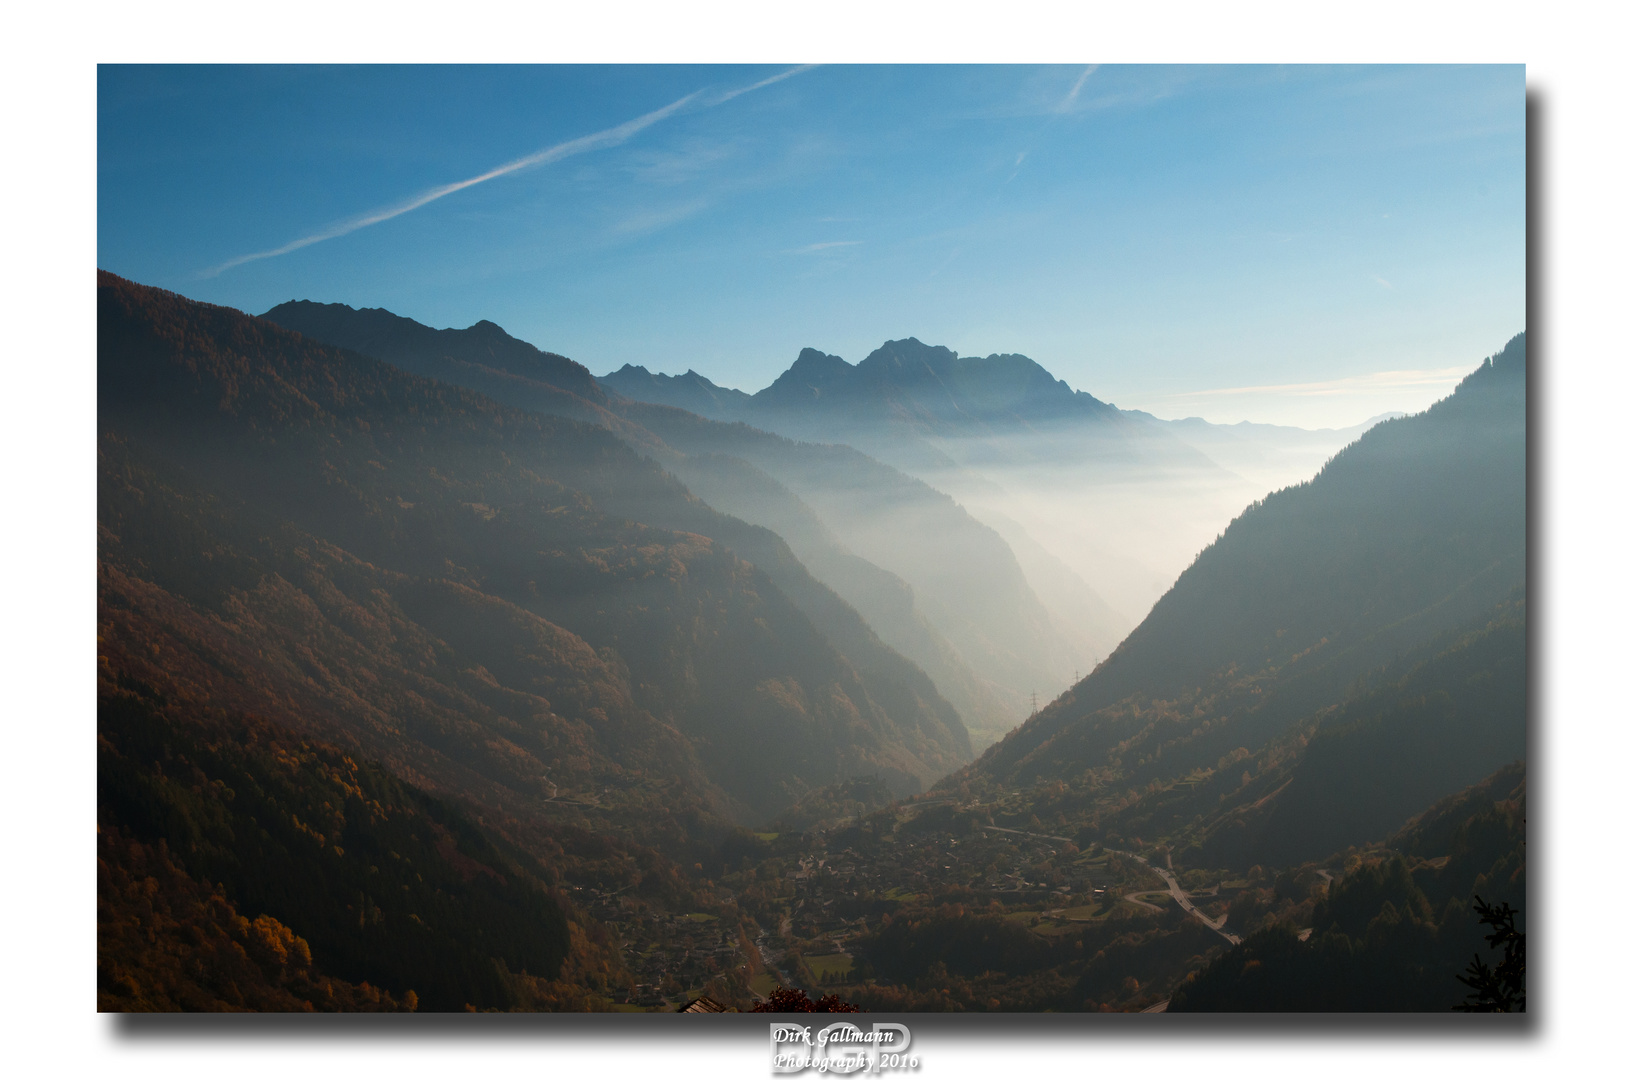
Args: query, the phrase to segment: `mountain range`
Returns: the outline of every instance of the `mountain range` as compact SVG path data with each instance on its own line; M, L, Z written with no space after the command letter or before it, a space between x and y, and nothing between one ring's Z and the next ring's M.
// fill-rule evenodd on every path
M738 522L727 523L603 428L515 409L360 355L322 346L265 322L103 277L100 346L104 605L159 624L142 634L186 633L216 671L234 663L209 638L258 655L252 678L421 776L487 786L493 800L533 806L564 790L597 802L602 779L640 769L733 817L771 816L807 790L854 772L877 772L909 791L969 757L964 725L918 670L874 639L839 600L805 579L791 583L793 556ZM856 661L841 653L768 575L706 535L634 522L630 505L715 533L739 532L785 562L775 570L832 624L846 619Z
M1128 625L1074 578L1072 590L1086 601L1066 618L1046 609L1004 538L931 486L846 445L799 442L746 426L629 400L613 388L569 391L544 381L549 362L581 390L580 369L522 343L493 345L494 330L435 330L388 312L295 301L269 310L264 318L326 344L363 351L401 367L471 389L524 410L596 423L655 460L728 516L774 530L816 577L860 613L880 639L925 671L958 710L979 749L1000 736L1030 711L1031 696L1055 694L1117 641ZM620 507L631 518L709 535L774 573L758 551L741 549L739 535L720 536L718 517L699 523L691 513L657 515L645 501Z
M771 385L752 395L717 386L693 370L674 377L629 364L599 379L611 391L642 402L668 405L720 421L735 421L801 441L850 445L949 494L1019 551L1021 568L1042 596L1069 596L1069 602L1050 605L1052 620L1091 666L1104 657L1239 508L1281 486L1300 481L1376 421L1341 430L1314 431L1251 424L1213 425L1195 418L1171 422L1110 405L1057 379L1038 363L1017 353L964 358L952 350L908 338L886 342L857 364L807 347Z
M1190 859L1278 863L1384 835L1439 798L1525 755L1525 341L1520 334L1426 413L1384 421L1329 461L1313 480L1275 493L1245 510L1199 557L1133 633L1091 675L984 754L966 775L973 783L1038 784L1066 777L1087 787L1092 805L1109 793L1129 799L1100 820L1110 834L1166 833L1172 820L1186 824Z
M99 1001L102 1009L483 1009L665 1007L698 989L743 1008L777 982L832 987L874 1008L1144 1008L1159 993L1172 1009L1445 1007L1473 935L1472 890L1523 902L1523 760L1526 755L1526 346L1521 333L1427 412L1329 433L1160 420L1098 401L1016 354L969 358L910 339L888 342L857 366L812 349L756 396L629 367L604 378L488 324L438 331L386 311L292 301L257 318L102 274L98 278L98 717ZM1204 917L1145 899L1164 885L1146 861L1210 890ZM1183 506L1184 557L1124 554ZM1237 498L1327 449L1314 477L1238 503ZM1165 571L1171 583L1131 628L1135 596ZM1206 546L1190 539L1223 511L1224 529ZM1122 609L1095 582L1127 579Z

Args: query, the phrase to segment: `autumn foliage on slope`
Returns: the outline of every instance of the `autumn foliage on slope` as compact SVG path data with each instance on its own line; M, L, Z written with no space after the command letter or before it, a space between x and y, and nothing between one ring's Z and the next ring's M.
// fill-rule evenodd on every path
M516 977L557 978L571 941L561 906L461 812L340 750L247 716L178 706L145 687L104 688L99 714L98 817L104 836L101 902L104 979L126 990L121 1007L211 1007L203 989L212 990L222 1007L291 1008L296 998L318 1007L347 1008L404 1004L435 1009L513 1007L526 996L511 985ZM257 997L233 991L244 949L266 975ZM349 990L326 987L317 971L360 986Z
M770 994L766 1000L753 1005L751 1012L847 1013L862 1011L858 1006L844 1002L836 994L825 994L815 1001L802 989L778 986Z
M98 1010L105 1011L409 1011L417 1007L417 995L409 990L398 998L364 982L358 985L322 975L316 968L307 942L270 915L245 919L220 889L200 886L173 858L166 842L142 844L109 827L98 834Z
M439 783L500 783L504 806L621 790L658 805L634 810L653 831L686 819L770 816L810 788L846 775L878 772L926 782L963 760L964 728L920 694L869 682L767 575L708 537L638 524L636 506L695 502L678 483L604 429L518 410L227 310L101 275L98 379L103 446L103 561L204 613L250 634L298 638L315 629L326 640L307 657L290 640L266 655L337 724L369 740L368 752L392 763L409 757ZM383 717L417 714L409 731Z

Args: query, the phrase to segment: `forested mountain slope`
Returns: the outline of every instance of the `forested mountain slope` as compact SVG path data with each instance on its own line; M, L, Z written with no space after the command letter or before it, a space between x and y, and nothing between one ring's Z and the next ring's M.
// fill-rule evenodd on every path
M1427 413L1378 424L1305 485L1277 493L1245 512L1196 562L1109 660L943 787L970 793L1030 788L1057 819L1112 844L1160 843L1185 865L1239 868L1288 865L1379 839L1431 802L1526 756L1524 344L1520 335Z
M616 409L669 447L691 457L716 456L744 464L699 480L713 497L743 514L764 488L756 473L789 490L827 526L845 549L909 585L915 608L1002 705L1003 731L1023 714L1030 691L1051 692L1067 683L1081 656L1077 644L1063 639L1002 537L942 492L849 446L801 443L741 424L720 424L669 406L628 403ZM926 668L948 674L932 647L901 635L892 642ZM860 571L841 579L855 595L870 576ZM680 461L672 467L690 476L702 470ZM948 676L948 687L964 685L963 677ZM808 557L818 559L814 544L807 544Z
M780 572L799 560L868 622L880 639L925 671L984 746L1025 716L1030 692L1055 693L1089 656L1102 655L1118 638L1109 632L1082 643L1062 640L1001 538L930 487L845 447L804 447L741 425L718 424L675 409L654 409L616 394L592 398L552 386L535 355L570 364L552 354L486 348L500 331L486 323L465 331L433 330L385 311L300 301L273 308L265 317L320 341L355 348L379 359L471 388L522 409L597 422L688 481L704 486L706 500L733 517L780 532L795 553L793 560L744 541L736 526L675 499L671 490L621 488L594 494L600 507L648 523L700 533L725 544L763 569L805 609L827 636L849 640L846 630L817 613L835 610L830 597L813 598L800 566ZM892 667L894 662L855 644L848 657L865 670ZM697 376L679 381L702 396L711 384Z
M923 615L913 587L903 578L852 552L796 492L745 459L718 453L673 454L663 460L691 491L714 507L730 515L762 524L784 539L807 570L852 604L876 634L918 665L961 714L977 750L999 738L1015 724L1021 705L1009 689L1003 694L980 675L936 626Z
M99 718L98 821L101 852L101 1005L112 1009L299 1010L410 1007L441 1011L523 1005L560 976L572 935L560 903L531 870L520 869L465 813L334 747L283 726L165 694L126 677L124 688L104 680Z
M361 352L399 367L480 392L500 402L543 415L569 417L604 427L641 451L656 453L670 464L675 455L647 430L622 418L582 365L511 337L488 321L463 330L436 330L381 309L353 309L345 305L297 301L277 306L262 317L316 340ZM746 513L717 514L656 470L642 469L617 478L602 473L578 480L602 511L646 524L701 535L719 542L767 574L868 679L870 688L892 715L905 720L923 713L952 732L956 713L921 671L875 636L852 606L808 572L778 537L746 523L761 520ZM969 743L956 742L952 751L961 758L969 756Z
M1323 673L1320 683L1343 690L1355 677L1493 609L1525 582L1525 353L1522 333L1426 413L1380 423L1327 464L1313 481L1272 495L1245 511L1193 564L1116 651L1086 679L983 758L976 771L988 777L1013 776L1056 756L1053 748L1088 730L1094 713L1127 699L1170 700L1242 677L1277 680L1313 669ZM1321 700L1298 703L1311 710L1334 702Z
M879 773L907 789L965 761L965 733L950 709L901 659L872 686L765 574L709 538L646 526L601 509L625 494L657 490L694 504L674 481L601 428L513 410L365 357L320 345L268 323L102 275L100 309L103 619L184 640L200 675L224 693L301 700L311 722L348 733L400 774L536 815L560 797L641 820L651 842L714 816L769 817L809 789L851 774Z
M1527 925L1525 769L1520 763L1439 801L1388 839L1387 852L1362 864L1334 884L1314 906L1307 924L1308 939L1291 922L1273 922L1193 974L1173 996L1168 1011L1346 1012L1446 1011L1461 1006L1471 993L1461 980L1472 956L1488 957L1494 967L1499 951L1486 947L1486 928L1474 910L1475 899L1511 906L1521 933Z
M1476 625L1454 629L1346 686L1315 668L1279 679L1242 679L1162 706L1161 716L1149 727L1119 719L1134 709L1109 709L1088 740L1105 759L1119 761L1115 791L1137 791L1103 822L1118 836L1165 837L1183 864L1235 868L1293 865L1381 839L1430 803L1527 756L1526 620L1522 598L1507 602ZM1127 728L1140 737L1130 757L1107 746Z

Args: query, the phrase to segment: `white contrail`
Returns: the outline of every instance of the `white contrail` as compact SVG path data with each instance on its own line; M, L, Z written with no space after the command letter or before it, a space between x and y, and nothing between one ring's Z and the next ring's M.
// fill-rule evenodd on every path
M1099 68L1099 64L1092 64L1087 66L1057 108L1056 112L1066 112L1073 106L1084 84L1095 72Z
M274 249L235 257L205 273L210 277L247 262L279 256L322 241L342 236L368 226L394 218L461 190L513 172L546 164L598 148L617 145L682 108L698 96L696 92L666 106L617 126L549 147L467 179L433 188L401 203L354 217Z
M696 91L666 106L616 126L549 147L467 179L433 188L402 202L350 218L276 248L236 257L201 273L206 279L245 263L280 256L325 240L333 239L404 214L459 191L513 172L541 166L588 151L619 145L645 129L671 116L701 96L702 91ZM711 107L800 73L816 65L803 65L775 75L750 86L727 93L706 104Z
M749 86L723 94L711 104L720 104L741 95L749 93L780 81L805 72L819 66L815 64L804 64L769 77Z

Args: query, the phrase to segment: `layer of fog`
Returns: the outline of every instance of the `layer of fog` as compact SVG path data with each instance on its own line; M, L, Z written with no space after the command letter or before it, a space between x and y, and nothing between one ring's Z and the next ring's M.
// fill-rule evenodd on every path
M1094 642L1088 650L1099 660L1140 620L1197 556L1245 507L1273 491L1311 479L1327 460L1381 418L1354 427L1316 431L1260 425L1210 425L1198 420L1159 424L1207 460L1194 466L1183 462L1128 462L1105 457L1054 455L1054 435L1004 436L998 460L990 460L985 440L931 439L932 446L957 464L953 468L916 468L922 480L949 494L1007 540L1033 586L1059 625L1089 623L1093 639L1109 628L1115 635L1104 647Z

